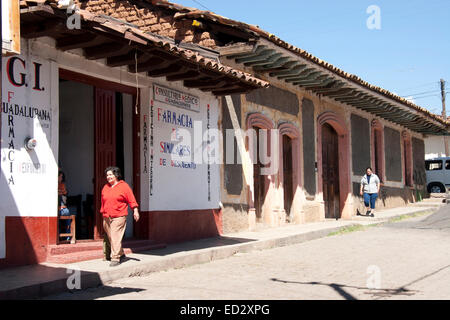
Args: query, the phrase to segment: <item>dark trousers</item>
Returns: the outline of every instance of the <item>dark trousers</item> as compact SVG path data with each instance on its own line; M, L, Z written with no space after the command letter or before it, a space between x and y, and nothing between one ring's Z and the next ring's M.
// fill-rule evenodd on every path
M368 208L370 204L370 208L372 209L375 209L375 203L378 196L378 194L376 193L364 193L364 201L366 208Z

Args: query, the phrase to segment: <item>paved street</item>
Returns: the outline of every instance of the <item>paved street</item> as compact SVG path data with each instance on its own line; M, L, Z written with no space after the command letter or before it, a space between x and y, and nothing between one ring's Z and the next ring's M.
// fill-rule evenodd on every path
M450 211L448 205L432 215L407 219L395 223L369 227L363 230L339 234L295 245L236 255L230 258L176 270L154 273L144 277L135 277L116 281L106 286L74 293L66 293L49 297L49 299L210 299L345 299L450 299Z

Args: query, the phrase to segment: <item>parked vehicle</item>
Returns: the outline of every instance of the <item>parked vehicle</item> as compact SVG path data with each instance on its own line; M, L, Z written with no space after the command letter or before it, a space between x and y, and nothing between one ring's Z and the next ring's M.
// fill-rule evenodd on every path
M450 157L439 157L437 158L429 159L425 160L426 173L427 183L427 189L429 193L444 193L449 186L450 188Z

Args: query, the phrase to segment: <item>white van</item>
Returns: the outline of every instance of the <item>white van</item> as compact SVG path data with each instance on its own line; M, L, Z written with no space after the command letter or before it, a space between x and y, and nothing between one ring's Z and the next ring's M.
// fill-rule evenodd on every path
M427 183L427 189L429 193L442 193L446 192L446 189L450 187L450 157L439 157L425 160L426 173Z

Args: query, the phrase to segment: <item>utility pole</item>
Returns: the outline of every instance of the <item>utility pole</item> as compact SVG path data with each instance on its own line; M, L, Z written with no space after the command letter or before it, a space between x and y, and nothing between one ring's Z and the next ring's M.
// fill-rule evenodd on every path
M445 98L445 81L442 79L440 79L441 90L442 104L442 115L444 120L446 120L446 115Z
M444 121L448 120L447 119L446 114L445 97L446 95L445 88L445 83L444 79L440 79L441 92L442 106L442 116ZM446 156L449 156L449 152L448 141L447 136L444 136L444 142L445 152Z

